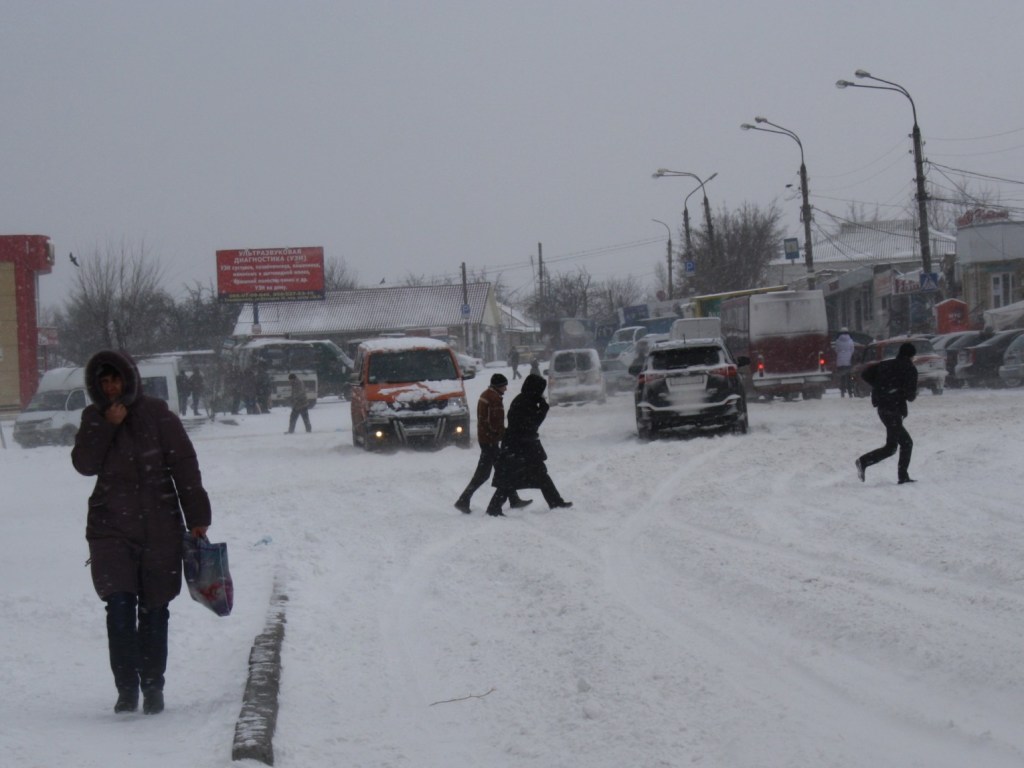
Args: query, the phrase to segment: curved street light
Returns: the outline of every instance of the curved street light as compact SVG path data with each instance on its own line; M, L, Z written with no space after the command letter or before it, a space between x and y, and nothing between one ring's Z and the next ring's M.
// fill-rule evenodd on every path
M713 260L715 255L714 235L710 207L706 192L705 185L717 176L717 172L710 175L707 179L703 180L695 174L688 172L673 171L660 167L652 176L653 178L672 177L687 177L695 179L703 193L703 204L708 237L710 254ZM684 199L684 227L686 234L688 255L691 248L688 221L688 212Z
M908 90L896 83L873 76L865 70L859 69L854 73L857 78L867 79L886 84L881 86L857 83L841 79L836 82L836 87L840 89L852 87L894 91L903 94L911 104L913 116L912 136L915 162L917 197L919 221L919 235L923 272L930 275L932 270L931 263L930 242L927 213L927 193L925 187L923 164L921 134L917 119L916 106Z
M667 231L667 246L668 286L668 298L670 301L673 297L672 278L672 247L671 228L663 221L656 219L652 219L652 221L664 225Z
M744 123L739 127L743 130L754 130L787 136L796 142L800 150L801 161L800 168L800 176L802 200L801 218L804 224L805 244L805 261L808 278L808 287L813 290L815 285L811 231L811 207L809 201L808 179L804 156L804 151L802 143L798 135L793 131L780 125L776 124L761 116L756 116L754 124ZM769 128L760 127L762 124L773 127Z

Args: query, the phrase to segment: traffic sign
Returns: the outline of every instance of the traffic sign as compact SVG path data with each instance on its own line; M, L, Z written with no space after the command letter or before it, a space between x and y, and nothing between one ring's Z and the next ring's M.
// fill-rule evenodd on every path
M939 280L939 276L938 273L922 273L920 275L920 287L922 292L936 292L939 288L938 284Z
M786 259L794 260L798 258L799 254L799 242L797 238L784 238L784 250Z
M469 318L472 312L471 305L467 303L462 305L461 309L461 313L463 318Z

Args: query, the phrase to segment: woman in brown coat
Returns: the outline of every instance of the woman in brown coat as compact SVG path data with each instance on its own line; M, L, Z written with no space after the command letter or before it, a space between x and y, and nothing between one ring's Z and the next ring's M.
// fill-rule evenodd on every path
M89 546L93 585L106 606L110 662L119 695L114 712L135 711L142 686L144 713L153 715L163 710L163 691L167 652L168 603L180 593L182 568L182 536L186 525L197 536L204 535L211 521L210 502L203 485L195 451L180 421L163 400L144 395L137 367L127 355L105 350L91 357L84 374L92 404L86 407L72 453L72 464L80 474L98 477L88 503L86 536Z

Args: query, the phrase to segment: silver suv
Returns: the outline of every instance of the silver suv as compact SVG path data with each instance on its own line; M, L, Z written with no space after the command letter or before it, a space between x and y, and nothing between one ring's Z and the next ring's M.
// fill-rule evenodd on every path
M749 429L746 397L738 369L749 364L749 359L745 357L734 359L722 341L705 339L690 341L664 341L653 345L640 364L631 366L630 372L637 376L635 400L637 430L641 439L652 439L665 430L726 430L743 434Z

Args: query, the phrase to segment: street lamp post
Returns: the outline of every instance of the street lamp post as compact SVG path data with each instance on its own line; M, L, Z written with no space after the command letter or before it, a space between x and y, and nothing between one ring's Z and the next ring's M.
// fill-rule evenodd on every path
M711 258L714 259L715 251L714 234L710 206L706 193L705 184L717 176L717 171L704 180L695 174L688 172L681 172L660 168L651 176L655 178L670 177L687 177L695 179L703 193L703 204ZM688 251L691 245L689 239L688 212L684 202L684 226L687 238L687 245Z
M667 233L667 247L668 289L668 298L670 301L673 297L672 272L672 247L671 228L663 221L656 219L651 220L666 227Z
M755 118L755 124L744 123L740 126L742 130L754 130L779 134L793 139L799 147L801 156L800 175L802 202L801 217L804 225L805 245L805 261L808 278L808 287L813 290L815 286L811 229L811 207L809 201L809 195L808 180L802 143L797 134L791 130L770 121L764 117L759 116ZM772 128L763 128L761 124L772 126Z
M923 271L926 275L930 275L932 270L927 210L927 193L925 187L921 134L917 119L916 106L909 92L899 84L876 77L864 70L859 69L854 72L856 77L877 81L886 84L882 86L857 83L845 80L839 80L835 83L837 88L853 87L895 91L905 96L911 104L913 115L912 137L915 162L917 197L919 221L919 234Z

